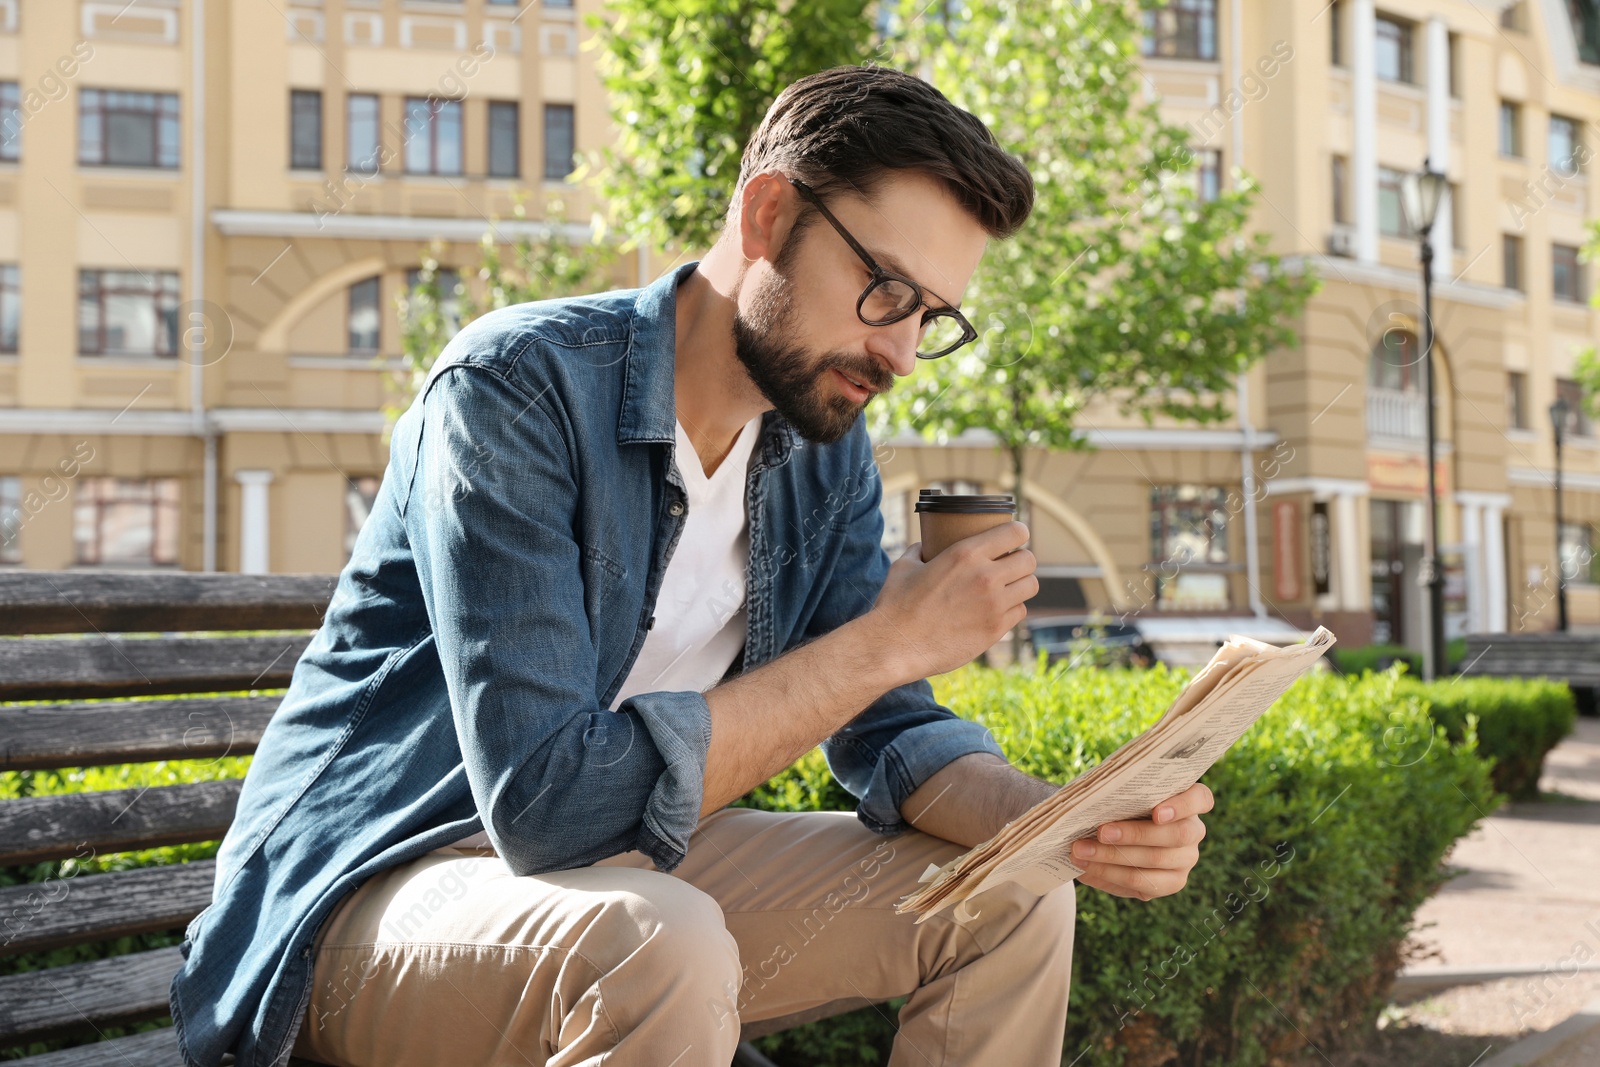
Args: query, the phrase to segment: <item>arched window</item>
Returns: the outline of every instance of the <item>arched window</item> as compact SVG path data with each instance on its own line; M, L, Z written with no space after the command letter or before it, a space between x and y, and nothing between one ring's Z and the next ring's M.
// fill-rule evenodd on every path
M353 352L376 352L380 346L380 277L374 276L354 283L349 287L347 320L348 326L348 349Z

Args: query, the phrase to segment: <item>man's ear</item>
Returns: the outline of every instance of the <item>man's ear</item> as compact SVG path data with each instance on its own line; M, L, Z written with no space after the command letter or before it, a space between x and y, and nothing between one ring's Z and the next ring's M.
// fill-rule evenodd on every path
M759 259L775 261L797 213L796 196L788 182L779 171L766 171L750 177L741 191L738 231L741 254L746 261L753 262Z

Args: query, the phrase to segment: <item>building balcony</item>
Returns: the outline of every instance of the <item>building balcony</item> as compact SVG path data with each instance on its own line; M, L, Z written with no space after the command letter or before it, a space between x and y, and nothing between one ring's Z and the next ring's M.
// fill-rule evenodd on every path
M1409 390L1369 387L1367 391L1367 429L1369 438L1395 438L1420 440L1425 438L1427 426L1426 397L1422 392Z

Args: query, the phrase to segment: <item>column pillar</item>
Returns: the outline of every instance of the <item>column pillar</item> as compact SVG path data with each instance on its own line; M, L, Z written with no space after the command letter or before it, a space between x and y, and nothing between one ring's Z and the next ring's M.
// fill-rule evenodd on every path
M1370 588L1363 589L1361 584L1364 578L1370 581L1370 575L1365 574L1360 567L1361 551L1355 492L1341 491L1334 498L1335 506L1333 520L1335 535L1337 566L1337 595L1342 611L1359 611L1364 609L1370 596Z
M1481 633L1487 629L1486 594L1487 574L1483 559L1481 531L1482 506L1477 503L1457 500L1460 509L1461 537L1464 557L1463 564L1466 584L1468 632Z
M239 539L239 572L245 574L265 574L270 572L269 513L269 487L274 475L270 470L238 470L233 476L241 488Z
M1357 260L1368 263L1377 263L1379 246L1378 215L1378 173L1376 152L1375 0L1352 0L1350 16L1352 95L1351 106L1352 134L1351 171Z
M1483 547L1486 599L1486 628L1487 632L1502 633L1507 631L1507 603L1508 581L1503 534L1503 508L1494 504L1489 504L1484 507L1483 524Z
M1446 174L1450 173L1450 127L1451 105L1449 78L1449 30L1443 19L1433 16L1426 23L1427 132L1428 156L1432 169ZM1451 193L1447 192L1440 205L1432 232L1434 284L1439 284L1452 278L1452 253L1454 245L1451 208Z

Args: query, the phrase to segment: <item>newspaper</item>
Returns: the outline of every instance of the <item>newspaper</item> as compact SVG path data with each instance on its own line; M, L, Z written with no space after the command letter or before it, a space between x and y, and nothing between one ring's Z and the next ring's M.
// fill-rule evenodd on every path
M971 921L967 900L1000 883L1015 882L1039 896L1085 873L1069 856L1072 842L1095 836L1103 823L1149 817L1155 806L1191 787L1300 676L1307 672L1337 639L1322 625L1305 643L1280 647L1236 635L1228 637L1209 663L1193 677L1158 721L1092 768L1008 824L998 834L941 867L931 863L919 880L922 886L896 903L897 913L918 912L917 923L954 904L956 920Z

